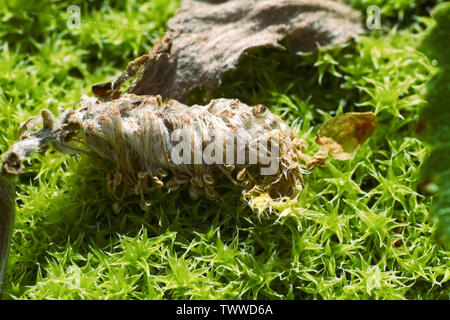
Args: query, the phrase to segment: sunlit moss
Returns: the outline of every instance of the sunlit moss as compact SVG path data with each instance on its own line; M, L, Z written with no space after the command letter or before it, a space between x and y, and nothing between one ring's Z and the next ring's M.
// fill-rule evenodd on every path
M332 50L294 56L275 52L256 52L243 59L241 72L227 74L221 89L208 95L238 98L249 104L263 103L293 126L301 137L309 141L311 151L317 148L313 142L319 124L336 114L351 111L376 111L379 122L377 133L363 145L354 159L347 162L329 160L329 165L304 178L306 185L297 201L285 203L268 216L256 216L244 203L238 189L226 184L219 186L221 197L218 201L190 200L186 190L152 194L152 210L144 214L139 207L139 199L130 196L119 214L115 214L105 188L105 169L97 160L82 156L67 156L49 151L43 156L35 155L30 160L18 186L17 217L3 299L384 299L449 299L449 254L432 239L435 226L428 220L432 197L419 194L420 167L430 150L414 135L417 118L424 105L423 87L436 67L415 48L426 24L411 17L412 13L425 16L430 2L419 2L412 8L413 1L378 1L390 24L385 31L363 36L357 41ZM55 112L59 106L70 107L84 93L88 94L92 84L109 80L120 73L132 58L146 52L164 31L166 21L175 11L178 1L156 0L146 2L129 0L118 2L70 1L80 6L83 20L79 31L66 28L66 3L55 1L45 5L28 1L2 1L0 11L4 17L0 26L0 151L5 151L17 137L19 123L46 107ZM349 1L363 13L370 1ZM399 30L389 28L404 16ZM205 99L200 91L196 98Z

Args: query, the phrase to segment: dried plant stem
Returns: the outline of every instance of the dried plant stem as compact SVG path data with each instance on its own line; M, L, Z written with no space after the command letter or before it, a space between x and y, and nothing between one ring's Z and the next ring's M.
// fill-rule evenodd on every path
M14 177L3 173L0 176L0 298L2 293L2 286L5 276L9 252L11 237L15 216L15 184Z

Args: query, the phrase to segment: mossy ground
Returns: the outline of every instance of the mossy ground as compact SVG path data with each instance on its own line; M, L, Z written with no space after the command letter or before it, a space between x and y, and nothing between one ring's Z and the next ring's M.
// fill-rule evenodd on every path
M296 56L257 52L244 58L239 76L231 72L217 92L193 96L197 100L216 96L235 97L249 104L263 103L298 130L298 136L309 141L311 154L318 149L313 143L318 126L333 115L351 111L375 111L379 122L377 133L359 151L353 160L345 162L330 160L326 167L317 169L305 179L306 185L298 200L279 207L271 216L256 216L243 202L238 189L228 185L221 186L221 199L216 202L189 199L186 190L152 195L152 210L144 214L139 208L138 199L128 198L119 215L113 212L105 187L105 173L96 161L86 156L63 155L50 150L44 155L33 155L18 183L17 215L3 299L450 299L450 253L434 241L435 226L428 220L432 198L420 191L420 167L430 150L414 133L418 115L424 104L423 87L435 70L431 61L415 49L430 20L426 11L440 1L384 0L354 0L349 3L364 14L368 5L377 4L382 8L382 28L337 49ZM59 1L34 2L0 0L0 152L4 152L17 137L19 124L45 107L56 113L59 106L69 107L84 93L89 95L90 85L114 79L129 61L147 51L164 32L167 19L175 13L179 1L71 1L67 3ZM81 30L68 30L66 8L78 3L82 13Z

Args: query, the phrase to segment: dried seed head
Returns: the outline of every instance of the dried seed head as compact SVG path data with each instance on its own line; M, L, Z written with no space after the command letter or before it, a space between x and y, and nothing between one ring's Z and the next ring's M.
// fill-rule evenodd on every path
M203 195L213 199L217 194L213 186L222 178L229 179L235 183L244 187L245 192L254 189L266 192L275 198L282 196L295 196L301 189L301 168L306 169L306 165L300 165L296 162L302 158L301 150L305 145L280 118L267 111L263 105L250 107L235 100L220 99L211 101L207 106L196 106L188 107L172 100L165 103L157 96L138 96L131 94L125 94L119 99L105 102L97 101L94 105L91 98L81 100L80 126L87 137L88 146L99 155L111 154L108 158L116 159L117 171L121 173L120 186L125 194L141 193L145 190L152 190L152 186L157 188L164 187L172 190L183 184L190 184L189 193L193 198ZM172 135L178 129L184 138L193 138L192 147L199 147L200 154L196 159L196 150L189 150L179 154L189 157L191 162L178 163L174 157L174 150L177 146ZM279 164L272 175L251 177L246 169L268 167L268 156L272 156ZM224 148L215 148L211 154L219 161L205 164L205 151L208 147L208 142L215 139L222 142L218 145ZM244 140L250 143L258 142L265 136L268 140L261 153L250 154L258 148L240 145ZM145 172L153 177L148 187L144 184ZM230 174L236 169L237 163L232 162L241 161L236 176L236 182ZM137 187L132 176L142 180ZM278 155L272 151L271 147L278 147ZM226 153L229 146L233 147L231 154ZM119 178L115 177L114 186L119 182ZM200 138L201 142L196 142L194 138ZM168 176L167 171L172 172L172 177ZM117 189L109 191L117 193ZM200 163L194 164L198 159Z
M226 179L243 189L243 193L254 198L250 203L260 208L264 203L271 207L276 206L276 201L296 197L302 189L303 173L325 163L327 152L319 151L312 157L302 153L307 146L303 140L297 138L290 128L280 118L261 106L250 107L236 100L221 99L213 100L206 106L195 105L190 107L173 100L165 102L158 96L139 96L132 94L124 94L118 99L106 101L99 98L83 97L80 101L81 107L76 110L67 110L56 120L48 110L41 111L43 129L37 132L25 131L28 137L18 142L5 154L2 166L3 173L17 175L22 167L22 161L31 151L44 148L51 143L59 150L80 150L70 142L77 135L76 140L84 143L98 158L114 162L116 167L106 178L108 192L114 200L119 201L132 194L140 195L143 209L149 210L144 195L160 188L174 190L181 185L189 185L189 193L193 199L203 196L213 199L218 196L215 186L221 179ZM363 133L357 143L349 144L348 153L354 153L353 146L359 146L374 129L364 130L364 124L374 122L361 120L372 119L372 115L364 114L361 119L355 114L343 118L344 122L339 119L332 120L342 125L351 120L350 133ZM332 128L325 127L318 139L323 143L334 138ZM347 142L342 130L338 134L339 141Z

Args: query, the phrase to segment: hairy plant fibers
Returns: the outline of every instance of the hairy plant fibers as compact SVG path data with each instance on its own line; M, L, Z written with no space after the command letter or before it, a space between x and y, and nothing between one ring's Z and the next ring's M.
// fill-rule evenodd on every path
M228 179L248 193L261 192L266 193L273 198L294 197L302 188L302 172L324 162L327 153L319 152L313 157L303 154L306 144L303 140L297 138L288 125L261 105L250 107L236 100L224 99L212 100L208 105L188 107L174 100L163 102L159 96L139 96L132 94L126 94L118 99L104 102L98 98L85 97L80 100L81 108L74 110L66 110L57 120L47 109L41 112L43 128L34 133L27 129L19 141L6 153L2 169L12 174L17 174L21 168L21 160L34 149L41 149L46 145L51 143L59 150L66 152L82 151L75 141L82 141L88 150L83 150L106 160L111 160L116 164L116 168L107 174L107 188L113 199L119 201L131 194L141 195L141 204L144 209L148 205L144 196L159 188L175 189L182 185L189 185L189 193L193 199L203 195L213 200L218 197L215 187L220 178ZM226 156L220 157L226 163L215 163L207 164L203 160L199 163L187 163L177 164L171 159L174 149L179 142L171 140L171 133L178 129L185 136L193 137L193 144L203 141L202 145L198 147L204 152L206 145L205 141L219 140L223 142L223 152L227 151L226 139L232 136L234 155L232 161L226 161ZM271 175L260 175L260 169L267 166L258 155L256 163L236 163L237 152L245 152L247 160L251 148L238 140L253 141L265 136L268 141L267 154L271 152L270 144L276 144L277 148L279 164L277 172ZM195 148L192 148L192 160Z

